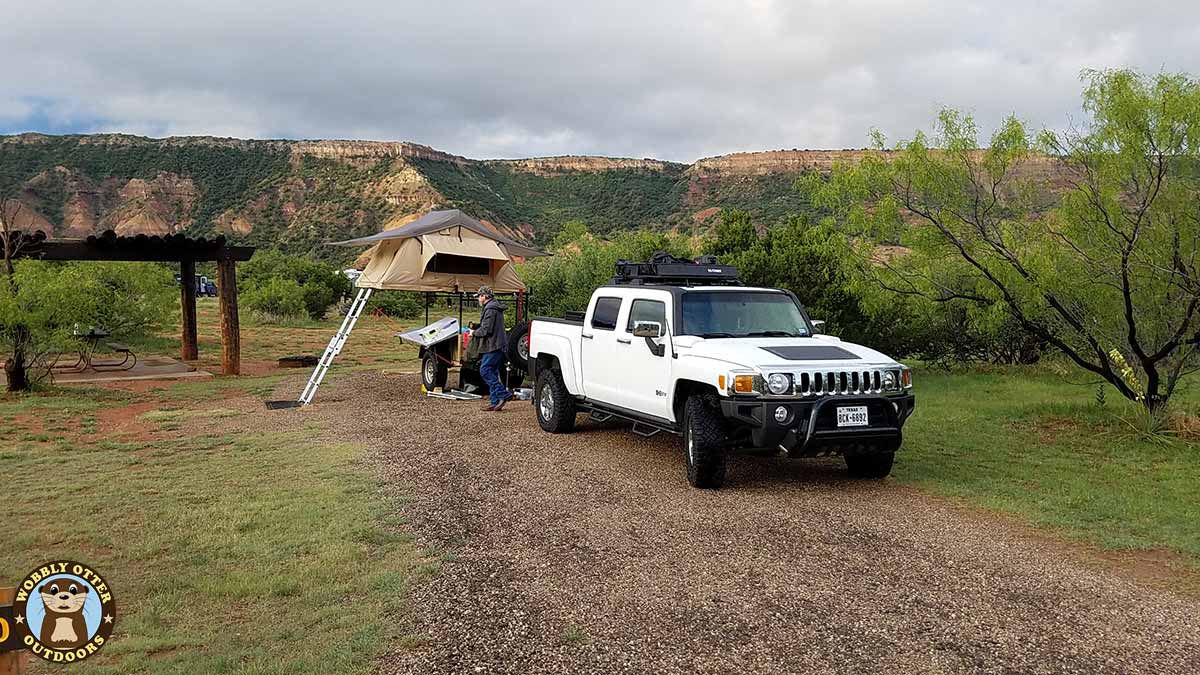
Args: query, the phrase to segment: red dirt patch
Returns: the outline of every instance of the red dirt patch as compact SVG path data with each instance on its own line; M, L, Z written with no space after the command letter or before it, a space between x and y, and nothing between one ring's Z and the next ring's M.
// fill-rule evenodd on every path
M98 426L97 434L109 438L116 438L123 442L144 442L163 439L163 437L156 428L140 418L143 414L161 407L161 402L147 402L112 408L107 408L97 411L96 417Z
M243 360L241 364L241 376L261 376L275 373L280 370L276 361L251 361Z

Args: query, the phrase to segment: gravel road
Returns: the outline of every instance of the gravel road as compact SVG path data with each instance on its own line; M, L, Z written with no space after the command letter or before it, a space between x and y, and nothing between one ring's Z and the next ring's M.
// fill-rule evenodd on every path
M419 647L396 648L379 666L382 673L501 672L995 672L1200 672L1200 602L1102 572L1009 524L888 481L859 482L846 479L841 461L800 462L752 457L732 459L727 488L713 493L688 487L676 438L643 439L617 427L584 423L574 435L543 434L528 403L515 402L500 414L480 413L478 402L450 402L421 397L417 377L354 373L322 390L318 407L278 413L322 420L324 428L345 430L370 446L369 457L390 491L408 498L402 507L419 541L445 555L440 572L414 590L405 631L422 637Z

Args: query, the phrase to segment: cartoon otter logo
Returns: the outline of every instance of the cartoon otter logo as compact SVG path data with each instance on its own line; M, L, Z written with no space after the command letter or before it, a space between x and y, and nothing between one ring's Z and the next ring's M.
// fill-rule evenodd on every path
M44 582L39 591L45 610L40 633L40 642L55 649L75 649L86 643L89 635L83 613L88 591L87 585L73 580L69 577L61 577Z
M114 626L116 610L111 590L104 578L89 566L72 561L54 561L41 566L27 575L18 588L13 606L14 621L22 632L23 643L31 651L44 660L56 663L74 662L89 657L108 641Z

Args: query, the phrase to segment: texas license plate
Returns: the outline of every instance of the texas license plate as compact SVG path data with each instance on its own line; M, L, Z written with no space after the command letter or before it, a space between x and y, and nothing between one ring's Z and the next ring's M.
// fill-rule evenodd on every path
M858 426L865 426L869 425L868 418L867 406L848 406L837 408L837 427Z

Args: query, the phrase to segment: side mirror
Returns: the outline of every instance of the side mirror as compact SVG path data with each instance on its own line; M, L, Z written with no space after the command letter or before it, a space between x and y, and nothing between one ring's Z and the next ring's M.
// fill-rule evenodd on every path
M632 333L633 337L650 338L658 338L663 336L663 328L661 323L656 321L639 321L635 323Z
M648 348L655 356L662 357L665 353L666 345L654 342L654 340L664 335L663 323L655 321L639 321L634 324L632 335L636 337L643 337Z
M816 334L825 334L826 321L822 320L812 320L815 335Z

